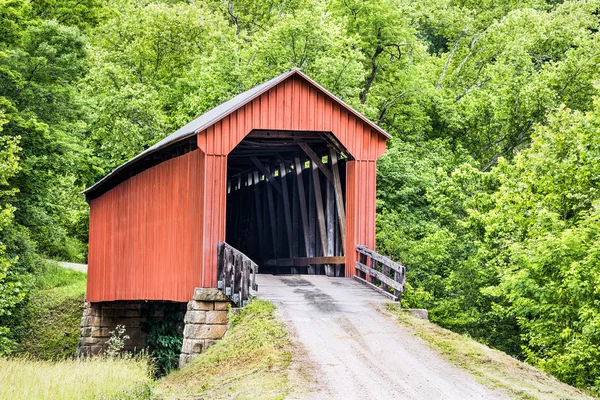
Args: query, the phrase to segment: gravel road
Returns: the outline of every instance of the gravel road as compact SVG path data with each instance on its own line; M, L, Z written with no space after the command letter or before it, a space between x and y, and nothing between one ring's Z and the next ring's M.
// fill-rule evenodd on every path
M81 272L88 274L87 273L87 264L82 264L67 262L51 260L45 260L52 263L56 263L62 267L75 270Z
M420 400L433 399L505 399L502 395L484 387L465 371L450 364L428 348L425 342L416 337L391 317L382 312L382 305L389 299L352 279L302 275L257 275L259 290L255 295L273 302L278 308L280 316L288 325L295 340L301 344L314 364L315 389L306 399L416 399Z

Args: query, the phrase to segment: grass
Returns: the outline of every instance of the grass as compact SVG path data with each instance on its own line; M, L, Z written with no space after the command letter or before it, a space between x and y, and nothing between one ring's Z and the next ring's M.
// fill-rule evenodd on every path
M86 275L80 272L64 268L52 263L47 263L43 272L36 278L36 288L29 296L27 303L22 311L23 331L17 353L26 354L34 358L46 360L53 360L73 356L76 350L80 332L80 324L83 313L84 301L86 286Z
M415 318L401 311L397 304L388 303L386 309L397 316L400 323L407 327L419 337L429 343L433 350L439 353L452 363L467 370L474 375L479 382L492 389L497 389L514 399L538 399L542 400L592 399L593 397L575 388L560 382L555 378L531 366L519 361L500 351L488 347L468 337L447 330L427 321Z
M181 370L173 372L158 383L154 393L157 399L195 399L199 398L214 399L282 399L295 391L296 383L290 377L289 371L292 360L292 351L285 325L275 317L275 306L266 301L254 299L249 305L230 318L232 325L225 338L199 356Z
M61 399L65 400L96 399L139 399L150 398L152 383L148 364L146 359L142 358L113 360L105 358L96 358L78 361L74 359L58 361L43 361L20 358L0 359L0 398L17 400L24 399Z

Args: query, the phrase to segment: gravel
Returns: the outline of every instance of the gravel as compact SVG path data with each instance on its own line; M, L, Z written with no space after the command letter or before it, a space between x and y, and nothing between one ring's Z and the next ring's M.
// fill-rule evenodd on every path
M254 294L273 303L278 307L279 316L289 325L294 340L303 347L314 366L313 376L316 380L313 391L307 395L306 399L450 399L505 399L503 395L481 385L467 372L450 364L430 349L425 342L415 336L383 311L383 304L389 300L384 296L352 279L304 275L257 275L259 291Z

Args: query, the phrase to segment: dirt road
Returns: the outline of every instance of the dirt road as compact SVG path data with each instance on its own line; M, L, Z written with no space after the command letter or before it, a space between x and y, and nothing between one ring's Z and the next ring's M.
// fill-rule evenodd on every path
M307 399L462 399L505 399L502 395L482 386L468 373L448 363L428 348L424 342L415 337L391 317L382 312L382 306L388 299L352 279L344 278L328 278L323 276L291 275L286 276L258 275L257 279L259 286L258 296L273 302L278 308L281 317L289 326L293 336L305 349L315 365L316 391L308 395Z

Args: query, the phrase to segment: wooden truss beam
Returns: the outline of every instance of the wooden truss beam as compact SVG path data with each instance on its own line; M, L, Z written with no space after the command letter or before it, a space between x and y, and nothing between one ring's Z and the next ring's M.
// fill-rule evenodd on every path
M311 160L323 173L330 182L333 182L333 174L322 161L320 157L310 148L310 146L304 143L298 143L298 144Z
M271 173L262 163L258 158L254 157L250 157L251 160L262 173L265 177L272 185L277 191L280 195L282 193L282 189L280 185Z

